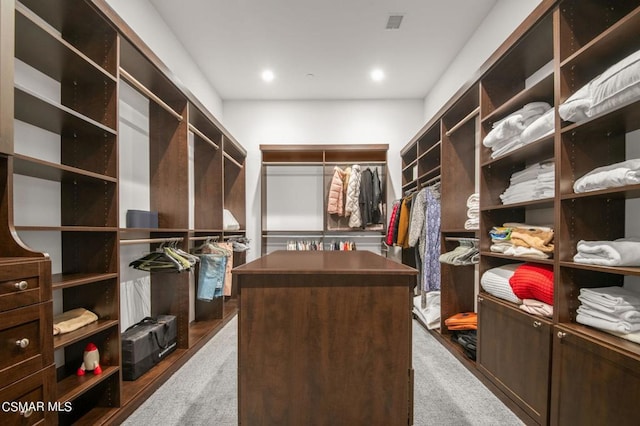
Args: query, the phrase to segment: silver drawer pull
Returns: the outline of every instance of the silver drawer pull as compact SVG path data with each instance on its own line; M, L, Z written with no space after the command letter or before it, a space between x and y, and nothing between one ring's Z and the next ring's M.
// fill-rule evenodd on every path
M23 349L27 348L29 346L30 342L28 338L24 338L16 341L16 346L17 346Z
M28 287L28 282L23 280L22 281L16 282L14 285L14 287L18 290L22 291L27 289Z
M536 328L540 328L538 327L542 326L542 322L535 320L533 323L533 327Z
M33 413L34 411L31 409L24 411L20 411L20 415L26 418L30 417Z
M560 331L557 333L557 337L561 339L562 339L567 336L567 333Z

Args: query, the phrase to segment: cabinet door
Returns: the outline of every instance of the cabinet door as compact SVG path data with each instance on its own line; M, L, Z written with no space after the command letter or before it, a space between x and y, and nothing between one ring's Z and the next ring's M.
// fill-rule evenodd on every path
M551 425L565 425L569 424L582 425L640 425L640 412L637 405L640 392L640 359L630 357L619 351L581 337L567 329L556 327L553 348L553 379L551 421Z
M530 416L541 424L545 424L548 417L548 412L552 327L548 320L528 315L515 307L484 295L479 298L478 309L479 320L478 355L478 365L481 371L525 411Z

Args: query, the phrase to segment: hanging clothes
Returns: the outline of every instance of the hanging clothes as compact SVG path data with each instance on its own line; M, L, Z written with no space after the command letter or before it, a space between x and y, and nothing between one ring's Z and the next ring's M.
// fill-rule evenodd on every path
M351 167L351 173L350 175L346 193L345 216L349 216L349 227L354 228L358 228L362 226L362 221L359 201L359 197L361 186L361 170L359 165L355 164Z
M344 196L343 189L344 171L336 165L334 171L330 185L327 204L327 212L330 214L335 214L339 216L344 216Z
M210 301L223 295L224 288L227 275L227 264L232 254L232 245L225 243L214 243L207 241L197 250L201 253L198 256L200 260L200 266L198 278L198 284L197 299L205 301ZM230 269L229 272L229 280L231 280Z
M427 291L440 290L440 265L439 258L441 249L440 242L441 207L440 202L439 186L428 187L426 194L426 207L425 220L426 230L425 251L423 259L422 282L423 290Z
M393 201L392 211L390 217L389 223L387 229L387 233L386 237L385 242L388 246L392 246L394 243L395 232L397 228L395 226L396 218L398 214L401 202L400 200Z
M408 248L408 233L409 221L411 210L412 196L408 196L403 198L402 205L400 212L396 245L400 246L403 248Z
M373 190L372 197L373 198L372 213L371 215L373 224L377 224L382 223L382 215L381 210L383 193L382 192L381 183L378 172L378 168L374 168L372 178L372 186Z

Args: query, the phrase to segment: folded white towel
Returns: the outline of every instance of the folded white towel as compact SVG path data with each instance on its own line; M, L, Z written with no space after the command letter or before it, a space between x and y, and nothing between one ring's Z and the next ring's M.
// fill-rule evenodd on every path
M582 240L578 242L577 247L578 251L573 260L577 263L608 266L640 266L640 237L634 237L632 238L622 238L612 241L588 241Z
M521 137L521 141L523 145L530 143L550 134L554 132L554 124L555 118L554 109L552 107L523 130Z
M519 306L521 310L533 314L551 318L553 315L553 306L550 305L538 300L532 299L523 299L523 303Z
M479 218L475 218L471 219L467 219L465 222L464 227L466 230L475 230L479 229Z
M624 287L616 286L610 286L608 287L587 288L585 287L580 289L579 299L585 298L603 307L609 308L626 307L634 309L640 306L640 292L637 292ZM612 313L616 311L608 311Z
M467 207L470 208L474 207L477 208L479 207L479 202L480 200L479 193L474 193L470 195L467 200Z
M624 321L609 321L583 313L578 313L576 316L576 321L582 324L591 326L602 330L623 333L628 333L640 331L640 323L635 324Z
M467 210L467 217L470 219L475 219L479 218L479 210L477 209L471 208Z
M514 245L510 242L494 242L490 247L490 251L492 252L499 253L503 253L508 249Z
M520 134L529 124L552 107L546 102L533 102L526 105L521 109L494 123L492 129L483 140L483 145L487 147L493 147L503 141L514 137Z
M577 313L582 313L605 320L614 322L617 321L624 321L633 324L640 324L640 311L635 309L630 310L617 313L618 314L612 314L604 312L598 309L585 304L581 304L577 309Z
M596 168L575 181L574 186L574 191L578 193L636 184L640 183L640 159L632 159L625 161Z

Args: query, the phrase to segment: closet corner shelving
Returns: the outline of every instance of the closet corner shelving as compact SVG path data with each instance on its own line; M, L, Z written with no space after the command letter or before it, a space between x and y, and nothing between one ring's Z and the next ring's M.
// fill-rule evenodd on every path
M475 308L478 313L478 338L477 361L468 360L446 339L439 340L479 377L527 424L609 423L632 424L637 422L637 414L631 408L640 389L640 345L576 322L576 312L580 288L638 284L640 268L586 265L573 262L578 240L609 240L637 235L640 231L631 217L637 217L639 184L578 194L572 190L575 180L597 167L639 157L638 140L640 102L631 100L579 123L561 121L557 107L584 85L612 65L639 49L640 2L635 1L622 3L609 0L543 1L482 67L476 81L461 89L401 152L403 192L423 185L418 157L420 140L441 144L442 252L449 250L446 237L461 234L462 188L480 190L480 229L474 235L480 239L481 258L478 272L480 276L490 268L525 261L554 267L554 308L553 319L524 313L516 304L498 298L480 289L473 302L472 272L442 264L442 320L453 313ZM544 100L555 109L555 129L553 133L496 158L480 143L496 123L527 103ZM535 260L491 252L488 230L507 222L552 225L555 231L553 258ZM509 185L513 173L546 159L553 159L555 166L555 193L553 197L504 205L499 197ZM476 102L475 130L471 123L463 124L465 115L474 113L473 98ZM599 395L598 409L589 400L594 391ZM435 337L448 334L444 325ZM442 131L437 135L428 133L439 126ZM477 178L474 174L473 156L477 162ZM465 146L458 138L470 141Z
M245 234L245 150L187 89L182 86L153 53L103 0L2 1L0 8L0 106L0 238L0 281L7 290L0 293L0 314L3 332L24 336L21 350L13 350L1 368L0 393L5 400L71 401L72 412L38 412L29 417L30 425L43 420L48 424L118 424L204 344L237 312L236 294L191 310L189 299L191 282L189 274L150 274L151 315L175 314L178 322L178 349L134 383L121 381L121 266L134 259L122 259L125 245L138 245L149 250L166 241L178 241L181 248L188 251L204 237L224 238ZM148 180L144 182L149 209L159 212L159 228L126 228L122 219L129 206L119 198L124 184L118 151L128 142L121 132L120 89L127 85L148 102L147 146L141 161L148 162ZM97 313L98 321L72 332L52 337L54 313L82 307ZM103 374L79 377L75 375L87 342L94 342L100 351ZM240 224L239 229L225 230L222 209L229 209ZM245 262L245 253L235 253L235 265ZM16 422L21 424L20 413L15 413Z
M388 144L368 144L342 145L338 144L316 145L261 145L262 159L261 183L262 205L261 209L262 235L262 254L268 254L270 245L276 249L286 249L286 241L291 240L299 241L310 240L325 245L335 240L344 239L356 242L357 249L366 248L380 254L382 250L382 238L385 232L386 208L387 158ZM346 218L327 214L327 198L335 166L344 168L358 163L363 171L368 167L378 169L382 192L382 213L380 223L358 228L350 228ZM285 185L289 185L289 191L269 189L271 185Z

